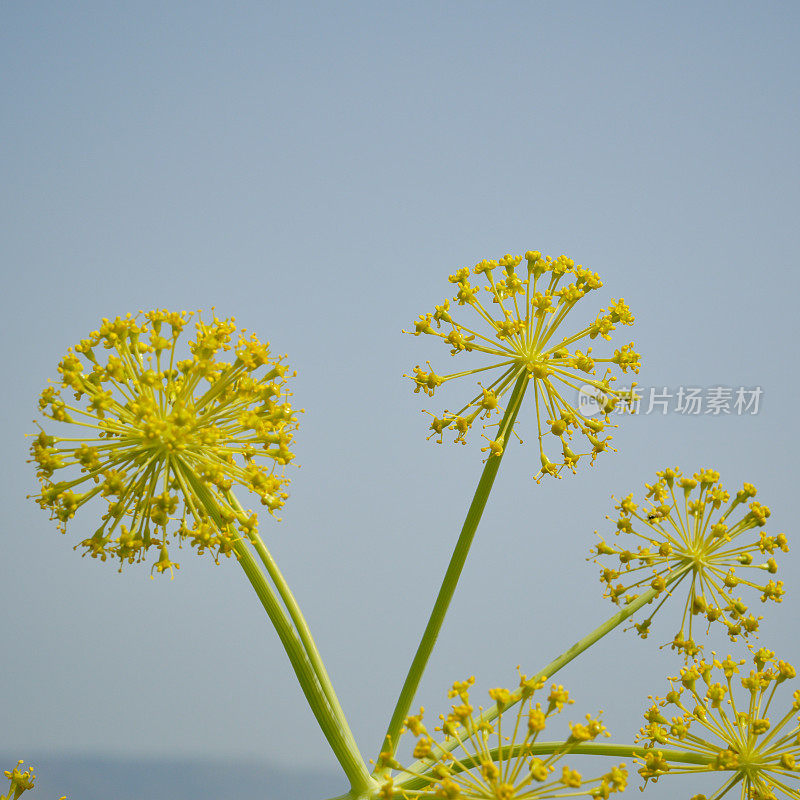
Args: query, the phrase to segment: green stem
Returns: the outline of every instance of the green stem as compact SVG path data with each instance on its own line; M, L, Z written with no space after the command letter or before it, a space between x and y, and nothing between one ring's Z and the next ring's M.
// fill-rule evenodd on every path
M587 742L575 744L562 741L552 741L521 744L503 747L502 758L507 761L521 755L530 756L550 755L563 752L564 756L575 754L622 758L638 757L644 759L648 753L660 752L668 761L700 765L707 765L713 762L715 756L684 751L620 744ZM455 774L480 766L485 756L469 756L460 758L450 766L450 770ZM430 784L431 780L425 776L415 775L410 778L397 784L405 790L416 790ZM496 763L500 760L500 747L494 747L487 750L488 759Z
M310 707L325 737L348 778L354 791L363 792L374 784L360 754L350 744L331 708L300 640L245 541L234 528L223 521L216 503L206 486L189 469L184 474L209 515L221 531L229 527L237 559L259 598L278 635Z
M399 736L399 732L407 715L440 630L463 568L503 456L510 442L512 430L529 380L529 373L524 371L517 379L508 401L505 413L500 424L496 441L502 442L503 450L499 455L492 455L490 450L483 471L426 627L409 670L393 713L380 752L391 751ZM379 761L373 775L385 773L386 769Z
M255 531L250 533L248 538L262 561L288 612L314 671L317 680L327 700L339 727L348 742L350 751L358 755L359 760L363 765L363 758L360 753L345 715L313 638L309 627L284 577L260 536ZM228 491L226 497L234 508L244 514L244 510L234 495Z
M661 593L654 588L650 588L586 636L577 642L528 679L526 683L534 685L540 681L552 677L562 668L620 624L629 618L641 608L656 598ZM502 711L494 704L480 715L475 722L476 728L484 723L491 723ZM510 701L501 709L504 712L530 694L530 689L526 690L521 687L512 693ZM420 773L436 760L427 758L416 761L408 768L407 772ZM445 751L450 752L459 746L457 738L437 744L437 752ZM679 580L692 567L688 566L678 570L666 580L667 587Z
M301 644L294 630L289 623L256 561L245 542L239 538L234 547L239 562L261 601L275 629L288 656L304 694L325 736L352 785L364 788L369 785L368 774L360 758L351 753L324 696L309 661L306 657Z

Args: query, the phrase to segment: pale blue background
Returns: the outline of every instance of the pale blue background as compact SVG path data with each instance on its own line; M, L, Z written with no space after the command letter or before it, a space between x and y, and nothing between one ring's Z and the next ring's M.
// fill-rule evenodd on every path
M449 367L446 349L399 332L450 293L447 274L480 259L533 249L572 256L604 277L603 302L623 294L638 317L633 336L646 361L644 385L763 386L762 410L756 417L640 416L614 436L620 451L562 481L534 484L535 447L511 447L418 700L437 714L451 680L475 673L482 688L513 681L516 663L531 672L609 615L594 566L583 561L615 493L638 492L665 465L716 466L730 486L751 480L774 511L769 528L795 540L797 489L798 98L800 7L794 2L616 2L196 3L7 2L0 5L0 143L5 397L3 414L0 748L9 758L82 755L267 759L273 766L337 770L272 632L235 562L219 567L185 553L177 579L149 581L146 569L115 570L72 553L82 522L65 538L26 496L37 488L22 434L33 429L37 396L65 350L105 317L153 307L216 308L267 338L296 367L295 400L306 410L297 439L298 462L283 522L261 527L307 614L364 754L373 757L481 468L479 449L425 443L426 422L403 374L429 357L440 371ZM625 741L639 725L648 693L662 693L680 664L663 644L676 625L673 607L645 643L618 631L558 676L576 696L573 719L602 707L615 740ZM798 558L794 552L782 560L787 602L766 607L761 642L797 662ZM699 786L674 778L650 796L690 796ZM80 790L62 783L41 797ZM334 771L330 795L346 788ZM522 414L522 434L531 433L531 415Z

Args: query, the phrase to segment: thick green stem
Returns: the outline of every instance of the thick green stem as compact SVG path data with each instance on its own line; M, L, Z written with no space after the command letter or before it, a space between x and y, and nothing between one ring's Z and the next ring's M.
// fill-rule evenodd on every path
M310 661L318 682L326 697L338 725L349 744L349 749L358 754L359 759L363 764L363 758L360 753L346 718L314 640L309 627L287 583L261 537L255 531L249 534L249 539L264 565L288 612L307 655ZM229 492L225 495L233 507L244 513L243 509L234 495Z
M498 430L496 440L502 444L503 450L499 455L492 455L490 450L486 463L426 627L402 688L381 747L381 752L393 749L393 743L397 742L403 721L407 716L452 598L500 465L502 457L510 442L512 430L530 377L526 370L518 378L510 395L506 409ZM372 775L387 771L380 763Z
M191 471L187 470L184 474L209 515L221 530L229 528L232 537L234 550L239 563L259 598L278 635L310 707L325 737L348 778L354 791L362 792L371 787L374 783L359 752L352 746L335 716L321 687L311 663L296 632L252 554L246 541L222 520L216 503L207 488Z
M601 625L573 645L525 681L532 686L542 680L551 678L562 668L620 624L629 618L641 608L652 601L660 594L659 590L651 588L627 605ZM480 714L475 723L476 727L484 723L490 723L499 716L500 710L495 704ZM531 692L520 687L512 693L510 701L502 708L503 712L523 699ZM436 760L428 758L416 761L408 768L408 772L421 773ZM437 745L437 754L444 750L450 752L459 746L458 740L453 736L450 740ZM686 567L672 574L667 580L667 587L680 579L692 567Z
M334 753L353 787L363 791L371 784L368 772L359 754L352 751L318 683L313 669L294 630L289 623L271 589L246 543L240 539L234 546L239 563L250 581L277 632L310 707Z

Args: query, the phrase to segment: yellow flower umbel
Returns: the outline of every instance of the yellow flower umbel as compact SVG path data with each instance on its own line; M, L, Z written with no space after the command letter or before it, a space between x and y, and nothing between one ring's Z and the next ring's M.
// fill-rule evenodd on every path
M287 398L285 368L254 335L246 338L231 319L204 321L198 315L195 338L188 342L188 350L182 357L177 344L191 314L163 311L145 312L143 321L131 317L103 320L101 327L68 351L58 367L60 381L45 388L38 404L44 416L61 424L61 435L41 430L30 448L42 488L37 502L57 519L63 532L77 510L94 499L107 503L100 527L80 544L91 557L118 560L120 564L142 561L151 548L159 555L152 568L160 572L179 566L170 560L168 545L175 538L215 557L232 552L232 524L252 533L257 516L245 513L230 491L238 485L256 494L271 514L279 509L287 497L283 467L294 457L289 448L297 421ZM230 362L219 358L232 350Z
M729 774L728 779L710 799L716 800L739 784L741 800L775 800L779 797L800 799L800 726L797 721L800 708L800 691L794 691L789 709L776 710L773 701L777 687L785 681L795 677L795 670L790 664L776 659L774 653L763 648L753 654L754 668L747 676L735 678L745 660L737 661L730 656L723 660L697 661L671 680L671 688L665 699L657 698L644 716L648 723L640 731L640 739L649 741L650 752L642 759L641 775L647 780L656 780L665 773L679 774L721 771ZM659 750L660 747L675 747L696 757L696 763L673 760L669 751ZM705 795L695 795L694 800L705 800Z
M477 721L468 694L475 678L454 683L447 696L456 700L448 716L440 715L440 723L434 730L444 735L444 742L454 746L443 747L429 735L423 721L424 710L406 719L403 731L410 731L417 739L412 755L425 766L415 771L404 768L387 752L381 758L401 774L384 782L381 794L383 798L439 797L448 800L509 800L586 796L606 799L613 793L625 791L628 771L621 765L598 777L587 779L570 767L559 762L565 754L605 733L601 720L587 715L585 723L570 724L571 733L566 741L541 743L540 739L548 721L572 701L564 687L553 685L544 703L534 701L534 693L543 686L544 680L533 685L522 676L524 699L509 722L504 720L503 711L512 702L512 692L503 688L492 689L488 693L500 712L492 724Z
M657 473L658 480L647 487L647 500L639 506L630 494L614 507L619 513L615 533L622 541L609 544L602 539L596 547L595 561L601 565L607 557L615 563L602 569L601 580L605 585L605 595L617 604L632 602L641 591L652 588L662 592L675 574L682 575L669 589L670 594L685 580L690 586L679 631L672 645L693 657L699 650L693 638L693 619L702 615L709 625L716 620L725 625L732 640L756 632L760 618L748 612L748 607L742 599L733 595L734 588L760 591L760 600L780 602L784 593L782 582L771 578L778 571L774 555L779 551L788 552L786 536L782 533L772 537L760 530L756 537L744 540L748 532L764 526L771 510L753 500L757 489L748 483L732 497L721 485L718 471L704 469L685 479L677 469L666 469ZM648 618L635 626L642 637L646 637L653 616L666 600L666 595Z
M565 466L574 471L579 459L588 455L592 460L609 446L610 436L603 436L610 423L608 414L622 401L631 399L632 391L614 390L612 369L639 371L640 357L633 349L633 343L624 345L608 357L598 357L588 343L600 339L610 340L616 325L632 325L635 319L622 298L601 311L594 320L576 333L560 332L568 314L587 293L603 286L599 276L563 256L553 259L531 250L524 255L526 266L518 273L523 257L507 255L497 261L482 261L471 271L464 267L448 278L456 288L453 307L448 299L415 322L413 335L428 334L442 339L453 357L469 351L483 354L489 363L485 366L449 374L436 374L428 361L428 372L417 366L413 370L414 391L432 395L444 382L472 375L496 375L485 385L479 381L479 393L457 411L447 411L433 418L431 435L441 438L445 429L454 430L455 440L464 443L466 435L477 417L488 418L503 407L503 396L525 375L533 383L542 474L558 475ZM599 416L583 413L573 405L573 399L585 385L602 399ZM561 453L556 457L546 455L542 439L549 432L561 441ZM470 306L477 320L470 327L457 320L461 306ZM589 448L579 453L572 436L577 432L585 436ZM503 442L491 440L485 449L491 456L502 452ZM483 288L470 282L472 273L487 282Z

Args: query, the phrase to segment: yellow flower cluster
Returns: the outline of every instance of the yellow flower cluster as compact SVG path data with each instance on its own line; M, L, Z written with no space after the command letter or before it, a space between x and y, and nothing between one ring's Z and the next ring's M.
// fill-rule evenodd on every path
M609 357L597 357L591 345L581 350L574 346L583 341L609 340L617 325L632 325L635 319L622 298L599 312L595 319L576 333L556 335L571 311L586 294L603 286L599 276L563 256L553 259L531 250L524 255L525 266L518 272L524 257L507 255L497 261L484 260L471 269L463 268L448 277L456 289L452 307L449 298L416 321L412 335L430 335L441 339L454 357L471 352L483 353L491 363L478 368L449 374L436 374L428 361L428 372L417 365L410 376L416 391L431 396L446 381L497 370L500 374L485 385L478 381L479 393L457 411L446 411L440 416L432 415L431 433L441 441L445 430L455 431L455 440L464 443L466 435L477 418L488 418L502 410L504 396L523 375L533 383L542 474L558 475L565 466L573 471L581 457L590 456L592 461L609 446L610 437L603 434L611 425L608 415L622 401L631 400L632 390L614 390L612 368L639 373L640 357L629 343L614 351ZM573 406L573 399L584 386L600 397L599 415L585 414ZM561 441L561 454L552 460L546 454L541 440L549 432ZM457 320L461 306L470 306L477 319L473 328ZM584 452L573 452L573 432L585 436L589 448ZM490 441L489 455L502 453L502 443ZM472 283L473 274L487 283L483 287Z
M280 509L287 497L283 467L293 459L290 447L297 423L286 390L286 368L254 334L246 338L233 319L213 318L205 323L198 312L194 338L188 342L188 352L179 353L178 342L192 314L155 310L136 317L104 319L100 328L69 350L59 365L60 380L43 390L38 406L45 417L62 425L63 436L40 430L30 449L42 488L35 500L58 520L63 532L80 507L96 499L106 504L100 527L78 545L94 558L115 558L119 564L141 562L152 547L160 554L152 568L160 573L178 566L170 560L168 545L175 538L217 558L230 554L236 530L253 531L258 518L244 511L231 493L236 484L256 494L271 514ZM231 351L231 361L221 360L222 354Z
M706 468L686 478L676 469L666 469L657 473L658 480L647 487L646 502L638 505L630 494L615 506L620 516L615 521L615 533L620 539L610 544L602 539L596 547L594 560L602 566L601 582L605 584L605 595L617 604L631 602L644 590L651 588L663 591L673 576L680 572L681 576L668 590L672 594L681 583L689 584L681 625L672 645L690 657L697 654L698 648L693 638L693 619L702 615L709 625L716 621L725 625L731 640L756 632L761 618L750 612L743 599L733 595L735 589L756 590L762 601L780 602L784 594L782 581L773 578L777 570L776 553L788 551L786 535L769 536L761 530L753 539L742 540L746 532L764 527L771 510L754 500L756 489L748 483L732 497L722 486L718 472ZM635 626L641 636L646 637L653 616L667 599L666 595L647 618ZM611 559L613 566L603 566L605 559Z
M734 679L745 660L736 661L729 655L725 660L696 661L691 667L683 668L680 675L670 679L671 688L664 699L656 698L644 716L647 723L640 731L640 739L648 741L651 749L641 761L640 773L646 780L655 780L667 773L673 774L721 771L730 773L728 780L712 797L718 798L739 784L741 800L775 800L777 796L800 799L800 717L800 690L794 691L790 707L779 710L774 707L773 700L778 686L796 676L794 667L776 658L774 653L763 648L753 654L754 669L746 676ZM669 752L657 748L674 746L696 757L696 763L672 760ZM744 691L738 700L736 682ZM705 800L705 796L697 794L693 800Z
M20 759L16 766L11 770L5 770L4 773L5 778L10 780L10 784L8 793L4 795L0 795L0 800L18 800L22 794L29 790L33 789L36 776L31 768L22 769L24 762ZM66 800L66 796L62 796L59 800Z
M553 685L544 705L534 701L535 692L543 687L544 680L534 683L521 676L524 699L504 729L503 711L511 705L512 692L504 688L491 689L488 694L500 712L493 724L477 721L470 699L470 691L475 678L455 682L447 695L455 701L449 714L439 716L440 724L434 728L454 747L444 747L429 735L423 720L424 710L405 719L403 733L410 731L417 740L411 755L426 765L416 772L403 767L388 752L382 755L384 763L400 771L404 776L397 787L392 776L382 785L381 796L387 798L437 797L446 800L523 800L585 796L601 799L625 790L628 772L623 764L596 778L587 779L564 763L556 766L563 756L581 744L592 741L601 734L608 735L600 719L587 715L585 723L571 723L567 741L543 743L539 741L548 721L572 701L563 686ZM478 707L478 719L484 708Z

